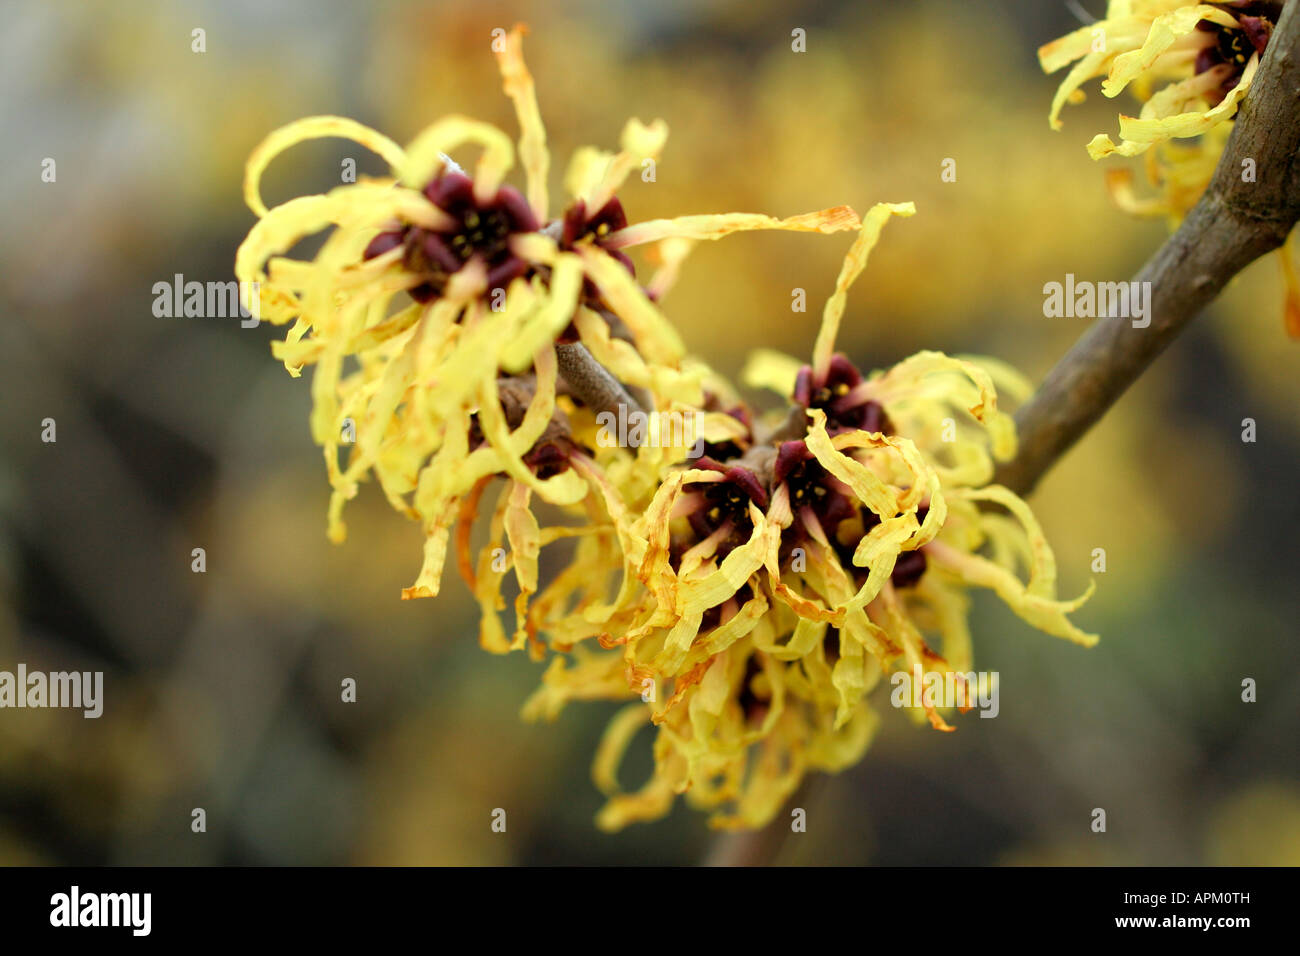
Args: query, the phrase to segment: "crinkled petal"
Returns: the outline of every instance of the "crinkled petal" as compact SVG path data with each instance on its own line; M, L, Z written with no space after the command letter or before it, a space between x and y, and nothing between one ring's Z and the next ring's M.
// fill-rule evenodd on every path
M813 366L815 373L824 375L831 359L836 338L847 300L848 289L865 268L871 251L877 243L884 226L891 216L909 217L915 214L914 202L900 203L878 203L869 210L863 220L861 230L846 256L837 279L835 290L825 305L821 324L813 351Z
M400 169L405 161L405 153L394 141L369 127L347 118L329 115L322 115L299 119L272 132L253 150L246 164L244 183L244 198L251 210L260 217L265 216L268 211L260 196L260 179L265 169L276 156L298 143L312 139L337 137L353 140L383 157L394 171Z
M781 219L761 214L736 213L682 216L672 219L657 219L635 224L610 234L603 243L608 248L624 248L674 237L698 240L716 240L736 232L762 230L782 230L828 234L860 228L861 223L856 213L848 205L831 208Z

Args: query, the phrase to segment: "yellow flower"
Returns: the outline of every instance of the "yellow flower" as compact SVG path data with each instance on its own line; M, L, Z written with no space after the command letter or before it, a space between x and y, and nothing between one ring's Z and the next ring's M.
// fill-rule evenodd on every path
M1180 0L1110 0L1106 18L1042 46L1037 53L1044 72L1051 73L1073 64L1054 97L1048 120L1053 129L1060 129L1063 105L1083 101L1083 83L1103 76L1102 93L1111 98L1130 88L1143 104L1138 116L1119 115L1120 144L1100 132L1086 146L1092 158L1143 155L1147 180L1158 194L1143 198L1134 193L1132 172L1126 169L1108 170L1107 187L1119 207L1137 216L1165 218L1174 229L1207 188L1226 144L1238 106L1247 93L1282 8L1282 0L1244 0L1212 4L1185 3ZM1295 242L1291 239L1279 250L1286 288L1285 315L1288 334L1300 339L1300 286L1294 266Z
M593 777L610 798L597 820L606 829L662 816L678 793L713 813L715 827L752 827L767 823L809 770L838 771L861 758L878 720L865 698L887 671L952 674L970 702L971 641L966 624L968 588L989 587L1028 623L1088 647L1097 640L1067 620L1092 591L1071 602L1055 598L1055 558L1027 505L1005 488L989 484L995 460L1015 453L1013 421L997 407L994 376L1022 393L1028 386L1007 368L924 352L869 378L832 350L849 291L890 216L911 216L912 204L879 204L868 213L826 307L809 367L769 352L756 355L745 372L748 384L772 386L792 401L792 411L779 426L753 425L747 408L735 412L744 432L714 445L692 466L669 469L640 516L620 519L628 564L618 598L585 618L603 628L597 648L576 647L572 665L557 657L524 712L531 718L551 718L571 699L643 697L615 717L597 754ZM617 766L639 727L655 725L655 774L637 793L622 793L617 783ZM952 730L933 702L921 708L935 728Z
M1062 126L1058 115L1066 102L1080 102L1084 82L1103 75L1102 92L1111 99L1133 84L1144 105L1138 118L1120 115L1121 144L1117 145L1105 134L1098 134L1087 146L1094 159L1114 153L1130 156L1145 152L1153 143L1199 135L1232 117L1252 80L1281 3L1255 3L1187 4L1176 0L1110 0L1106 19L1083 27L1038 49L1041 68L1050 73L1074 63L1057 92L1048 119L1054 130ZM1154 84L1167 80L1174 80L1153 94ZM1254 15L1255 8L1268 8L1270 16Z
M601 474L572 433L573 400L557 397L556 345L579 345L625 386L641 389L654 408L701 403L702 370L690 368L680 337L655 306L691 243L740 231L770 229L830 233L859 227L857 214L843 206L783 219L744 213L679 217L628 225L616 193L631 171L659 155L668 135L664 121L626 123L617 154L587 147L576 151L565 178L570 204L552 220L547 181L550 159L532 79L522 59L522 28L516 27L495 51L507 94L514 104L521 131L517 152L526 176L523 195L505 183L517 155L509 136L488 124L453 114L430 125L405 148L358 122L328 115L302 119L272 133L252 152L246 167L244 198L259 219L237 252L236 274L259 294L246 303L256 315L277 324L294 323L272 350L294 376L314 365L312 435L322 448L332 489L328 535L337 542L345 536L341 509L372 472L394 508L423 523L426 539L422 571L403 597L436 596L450 532L461 503L489 475L509 476L502 519L519 585L529 595L536 589L536 551L550 537L530 516L531 499L578 509ZM303 196L267 210L259 192L262 173L275 157L296 143L322 137L349 138L379 154L391 166L391 177L342 185L323 195ZM666 267L642 289L624 249L654 242ZM300 239L330 230L310 262L285 255ZM480 152L471 175L461 170L449 155L472 147ZM483 643L501 646L489 624Z
M912 203L875 205L862 220L847 206L781 219L755 214L701 215L629 224L616 193L631 171L663 149L666 126L629 121L618 153L581 148L569 163L566 210L550 217L546 137L516 27L496 55L521 128L517 151L526 176L522 194L505 183L517 150L504 132L459 115L438 120L403 149L373 130L334 116L305 119L272 133L249 158L244 195L259 219L236 255L237 277L258 286L255 314L291 328L273 352L293 374L314 365L312 427L332 484L329 535L343 538L342 507L372 473L393 507L424 525L424 562L405 598L436 596L449 549L481 609L480 642L489 651L557 652L524 715L550 719L571 700L633 700L611 723L596 755L592 775L610 798L597 820L606 829L661 816L681 792L719 827L755 827L769 820L810 770L838 771L860 759L879 721L866 697L885 673L948 674L960 698L911 709L938 729L952 730L943 713L972 706L967 590L988 587L1034 627L1088 646L1096 640L1067 618L1087 598L1057 600L1053 554L1026 504L991 482L994 461L1014 454L1015 430L994 389L1024 391L1024 381L1001 365L925 352L869 377L833 349L849 292L889 219L914 214ZM747 384L775 388L789 403L784 414L760 418L723 377L689 354L659 306L694 243L756 228L828 233L858 229L824 310L810 365L759 352L746 369ZM348 136L384 157L393 174L265 208L258 183L269 161L294 143L321 136ZM691 420L698 433L609 441L611 405ZM617 782L619 762L639 727L654 731L654 775L637 793L624 793ZM641 285L624 250L648 243L660 268ZM285 255L300 239L328 231L318 253L306 262ZM544 582L542 550L554 544L568 556ZM487 513L487 540L475 558L470 534L478 514ZM469 145L481 150L471 176L449 154ZM504 591L508 571L517 593L508 623Z

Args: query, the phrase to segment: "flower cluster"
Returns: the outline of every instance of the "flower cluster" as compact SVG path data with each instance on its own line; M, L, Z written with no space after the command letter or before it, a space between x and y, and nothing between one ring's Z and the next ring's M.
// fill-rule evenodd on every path
M1119 115L1119 144L1100 132L1086 146L1092 158L1143 156L1146 178L1156 194L1142 197L1135 190L1131 169L1109 169L1105 183L1117 205L1133 215L1166 219L1173 229L1199 200L1214 174L1232 127L1232 121L1257 72L1283 7L1283 0L1231 0L1215 3L1187 3L1182 0L1110 0L1106 17L1042 46L1037 53L1043 70L1050 73L1071 65L1052 102L1048 120L1053 129L1061 128L1060 113L1065 104L1083 101L1083 84L1102 76L1102 93L1111 99L1127 89L1143 103L1138 117ZM1279 252L1286 286L1285 316L1288 334L1300 339L1300 279L1296 275L1294 234Z
M1058 600L1053 554L1026 504L992 480L994 461L1014 454L1015 432L995 390L1023 391L1020 378L1003 365L922 352L886 371L865 374L834 347L849 292L889 219L913 215L913 204L877 204L862 218L846 205L784 219L756 214L699 215L630 224L616 194L630 172L664 148L666 126L629 121L617 153L582 148L568 167L564 211L550 215L546 138L517 28L496 51L506 91L517 109L525 193L505 184L517 149L494 127L455 115L433 124L404 149L374 131L335 116L302 120L272 134L249 158L245 197L259 219L237 253L238 278L260 284L261 317L290 327L273 351L293 375L314 365L312 426L332 487L328 534L343 539L342 507L372 475L394 508L423 524L424 564L404 598L437 596L449 551L481 609L480 643L489 651L554 655L524 715L552 719L570 700L626 700L598 748L593 775L609 798L597 821L607 829L662 816L682 792L723 828L766 823L810 770L836 771L859 760L878 722L867 695L889 670L966 675L972 664L967 592L988 587L1032 626L1087 646L1096 641L1067 618L1085 599ZM660 306L693 243L760 228L856 235L824 312L809 364L761 350L747 364L744 383L780 394L785 411L763 413L709 366L688 354ZM259 176L274 156L296 142L319 136L349 136L385 158L393 177L354 183L267 209L260 199ZM629 447L602 439L600 416L620 406L697 420L699 447L685 434ZM654 728L654 773L641 789L626 793L617 781L620 758L640 728ZM644 245L659 268L642 282L625 250ZM286 256L300 239L328 232L310 261ZM449 157L470 146L481 150L471 176ZM928 700L921 711L937 729L953 728ZM473 548L476 517L483 515L487 541Z

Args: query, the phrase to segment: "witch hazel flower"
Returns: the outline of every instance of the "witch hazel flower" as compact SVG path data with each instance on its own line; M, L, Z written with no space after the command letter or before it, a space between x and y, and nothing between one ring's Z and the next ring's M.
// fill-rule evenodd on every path
M849 293L889 220L914 214L912 203L877 204L862 219L846 205L786 218L738 212L632 222L617 194L632 170L664 149L666 125L629 120L616 153L584 146L568 164L563 209L551 209L546 133L516 27L496 57L521 130L517 145L497 128L460 115L439 119L403 148L372 129L339 117L310 117L273 132L249 157L244 196L259 218L235 257L238 278L261 285L261 317L290 328L273 350L292 375L313 367L311 433L323 450L330 486L329 537L343 540L343 506L371 476L394 508L423 525L424 564L403 598L436 597L450 555L480 608L480 642L487 650L553 658L524 716L546 720L575 700L631 700L609 726L594 760L593 777L610 798L596 821L608 830L663 815L681 793L720 827L752 827L768 822L809 771L836 772L861 759L879 720L867 696L888 672L966 674L974 657L966 620L970 588L991 588L1021 617L1041 630L1088 646L1096 640L1068 619L1085 599L1058 600L1053 554L1025 502L991 482L994 462L1015 453L1014 425L998 404L995 381L1016 391L1020 379L1003 366L924 351L883 372L866 373L834 348ZM760 415L725 378L687 351L661 306L693 245L737 232L769 229L824 233L857 230L825 310L809 363L759 351L746 367L746 384L774 389L786 401L784 413ZM392 175L265 207L260 176L276 155L300 141L345 136L383 156ZM692 436L630 444L602 440L602 420L616 410L691 417ZM618 784L618 765L635 735L646 726L654 731L652 779L631 794ZM643 278L626 250L651 246L659 269ZM309 261L286 255L301 239L329 233ZM919 716L944 731L951 713L923 700ZM475 555L470 539L482 517L487 541ZM524 169L522 188L506 182L517 158ZM470 173L452 158L467 151L477 156Z
M969 705L974 691L964 683L974 655L966 620L970 588L989 588L1033 626L1088 647L1097 640L1067 618L1091 593L1070 601L1056 599L1053 555L1028 507L1009 490L990 484L994 461L1015 453L1014 425L998 407L993 378L1019 384L1008 369L925 351L882 373L864 374L833 347L849 292L890 217L913 215L912 204L879 204L867 214L830 297L809 366L771 352L757 353L745 371L747 383L774 388L791 403L785 416L765 426L747 408L732 416L745 430L724 461L709 456L670 470L641 515L626 521L628 566L618 598L590 620L605 628L595 643L554 661L524 713L531 718L552 718L572 699L643 697L613 718L595 760L593 778L610 797L597 822L610 829L664 815L678 794L711 813L711 824L725 828L760 826L771 819L809 771L837 771L861 759L879 720L866 697L890 671L952 674ZM620 759L639 729L653 725L655 772L643 787L628 794L617 784ZM937 706L924 701L921 711L938 730L953 730Z
M1120 113L1118 144L1106 133L1097 133L1086 147L1091 158L1142 156L1151 195L1138 195L1131 169L1119 167L1107 170L1106 185L1118 207L1135 216L1163 218L1175 229L1205 191L1219 163L1237 111L1253 81L1283 7L1283 0L1234 0L1217 3L1187 3L1180 0L1111 0L1105 18L1042 46L1037 52L1043 70L1049 74L1070 66L1053 99L1048 120L1053 130L1062 128L1060 114L1066 104L1084 100L1083 84L1100 76L1102 93L1110 99L1131 91L1143 105L1137 117ZM1295 265L1296 249L1294 232L1279 251L1285 285L1284 322L1291 337L1300 339L1300 282Z
M521 130L518 144L489 124L456 114L437 120L404 148L376 131L343 117L321 116L299 120L270 134L249 156L243 192L258 220L236 253L236 275L261 287L260 318L291 327L272 350L294 376L313 366L311 430L324 455L332 489L328 530L333 541L344 539L343 506L372 475L394 508L422 523L426 538L423 568L404 598L436 596L452 529L461 505L485 477L506 477L510 487L506 526L525 536L513 554L520 587L530 591L534 535L525 514L534 500L580 509L602 476L570 420L603 397L634 389L654 409L703 403L703 370L692 366L676 331L656 306L691 243L743 231L778 230L829 233L858 228L858 216L846 205L783 219L757 214L701 215L629 224L616 193L634 168L658 156L668 137L664 121L626 123L617 153L586 147L576 152L565 176L568 204L552 219L548 182L550 156L533 82L522 57L523 28L516 27L496 57ZM267 207L261 198L260 178L272 159L299 142L322 137L347 137L386 159L392 175ZM654 243L667 270L640 285L626 249ZM285 255L300 240L326 231L328 235L314 259L300 260ZM518 157L524 170L522 192L506 181ZM478 153L469 173L451 158L466 151Z

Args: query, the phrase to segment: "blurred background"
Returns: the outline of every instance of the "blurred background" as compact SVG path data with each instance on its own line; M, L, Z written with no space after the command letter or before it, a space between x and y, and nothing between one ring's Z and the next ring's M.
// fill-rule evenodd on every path
M243 159L270 129L306 114L347 114L403 142L443 113L464 112L517 132L489 50L491 29L529 23L526 48L554 156L553 191L575 146L614 146L626 117L665 118L673 131L653 184L634 179L620 194L632 219L735 210L787 215L841 203L915 200L917 216L892 222L852 296L840 344L860 366L881 368L921 348L998 355L1038 381L1088 321L1042 316L1045 281L1127 279L1166 236L1164 224L1131 221L1112 207L1084 144L1130 106L1091 94L1054 134L1045 119L1057 80L1038 71L1035 48L1079 24L1064 2L549 2L22 2L0 6L0 218L0 669L104 670L106 704L99 721L65 710L0 710L0 864L690 864L705 857L714 834L682 803L666 820L605 836L591 822L601 799L588 777L593 747L616 705L573 705L554 726L526 726L517 714L544 665L479 650L475 608L452 571L437 602L397 599L419 568L421 531L392 511L372 484L349 507L349 540L335 547L324 536L328 482L308 432L309 386L270 358L273 327L241 328L237 319L154 317L154 282L230 280L235 248L255 219L240 199ZM1103 637L1091 652L1033 632L992 599L975 604L976 667L1001 673L1000 718L960 720L953 735L917 727L884 704L882 731L863 763L818 790L805 834L786 843L780 862L860 864L1300 864L1296 461L1300 459L1300 345L1284 337L1278 264L1272 257L1250 268L1040 486L1032 502L1058 554L1063 594L1086 587L1094 548L1105 548L1108 567L1078 622ZM699 246L665 306L694 350L733 375L752 346L805 354L850 238L765 233ZM271 165L262 192L270 203L336 186L343 159L381 175L383 161L346 142L301 145ZM629 788L649 769L648 734L624 771ZM808 290L809 313L791 316L791 288ZM357 703L340 704L340 681L357 680ZM1107 809L1108 833L1089 831L1094 807ZM491 833L490 813L507 809L508 833ZM1245 677L1258 681L1258 703L1241 702ZM791 52L792 29L807 31L807 53ZM195 807L206 809L207 833L190 832ZM40 441L44 418L56 419L57 443ZM1241 442L1245 417L1257 421L1258 441ZM206 549L206 573L190 570L195 547ZM957 182L940 181L943 160L956 160ZM191 52L193 29L205 30L206 53ZM56 160L56 182L41 181L44 159Z

